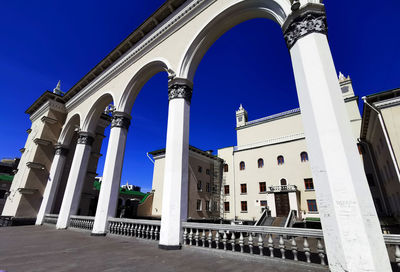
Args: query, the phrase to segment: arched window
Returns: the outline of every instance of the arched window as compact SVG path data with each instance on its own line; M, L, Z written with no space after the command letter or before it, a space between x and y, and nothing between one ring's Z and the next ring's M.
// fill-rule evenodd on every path
M301 152L300 156L301 158L301 162L305 162L308 161L308 156L307 152Z
M280 180L280 184L283 185L287 185L287 183L286 178L285 180L284 178Z
M284 163L284 157L281 155L277 157L277 161L278 165L283 165Z
M264 162L262 158L261 158L259 159L258 160L258 168L263 168L264 164Z
M241 161L243 162L240 162L240 170L245 170L245 162Z
M224 172L228 172L229 169L228 164L224 164Z

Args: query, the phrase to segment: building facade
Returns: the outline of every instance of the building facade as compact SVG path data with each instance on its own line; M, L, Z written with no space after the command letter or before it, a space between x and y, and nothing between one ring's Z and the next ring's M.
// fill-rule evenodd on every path
M188 219L197 220L207 219L208 220L220 219L220 194L222 177L221 174L222 160L216 156L212 155L212 151L204 151L189 145L188 194ZM148 153L153 156L154 162L154 167L152 189L154 195L152 207L152 217L161 217L162 211L163 186L165 159L165 149L155 151Z
M310 158L307 149L300 109L295 109L265 117L260 119L249 121L247 112L241 105L236 112L236 122L237 146L218 149L218 156L224 160L223 181L221 195L223 209L221 214L224 219L229 220L257 221L266 208L272 217L287 217L290 211L295 210L299 218L310 220L319 219L319 215L312 172L309 162ZM350 77L345 77L340 73L339 78L342 94L353 133L355 146L359 134L361 123L361 118L358 108L358 98L354 93Z

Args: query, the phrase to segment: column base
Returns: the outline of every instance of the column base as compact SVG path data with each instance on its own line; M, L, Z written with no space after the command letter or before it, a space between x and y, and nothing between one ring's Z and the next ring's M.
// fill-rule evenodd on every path
M96 237L103 237L107 235L107 233L92 233L89 235Z
M182 249L182 246L180 245L165 245L159 244L158 247L159 249L166 250L178 250Z

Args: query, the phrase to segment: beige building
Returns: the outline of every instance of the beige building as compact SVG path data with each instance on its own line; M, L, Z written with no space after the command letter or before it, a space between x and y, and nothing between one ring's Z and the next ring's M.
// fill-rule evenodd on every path
M400 177L399 170L400 148L400 88L388 91L378 93L363 97L364 101L363 116L360 138L362 145L362 151L364 155L364 164L366 169L369 169L367 176L377 211L381 218L389 216L400 220ZM393 224L399 224L396 222L388 222L385 219L384 225Z
M237 146L218 149L218 156L224 160L223 183L221 198L223 209L222 217L227 220L257 221L266 208L272 217L287 217L291 210L297 211L298 217L303 219L314 220L319 217L312 174L308 156L300 109L295 109L265 117L257 120L249 121L247 112L241 105L236 115ZM354 95L351 79L340 74L339 79L348 115L353 131L355 144L359 134L361 123L361 118L358 108L358 97Z
M203 151L192 146L189 146L189 168L188 201L188 219L193 219L197 220L202 219L206 219L211 220L220 218L220 197L222 160L216 156L212 155L212 151ZM153 156L154 162L153 182L152 189L153 193L152 214L153 217L161 217L162 211L163 186L165 157L165 149L162 149L148 153Z

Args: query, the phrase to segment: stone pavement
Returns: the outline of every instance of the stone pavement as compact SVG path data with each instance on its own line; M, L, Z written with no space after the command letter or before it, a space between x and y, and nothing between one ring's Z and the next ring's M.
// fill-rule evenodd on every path
M100 237L93 237L87 232L71 230L57 230L52 226L24 226L22 227L8 227L0 228L0 269L10 272L45 271L82 271L86 272L95 271L139 271L150 272L163 271L167 272L182 271L194 272L199 271L269 271L273 272L302 271L316 272L329 270L327 268L288 261L248 256L238 253L232 253L220 251L186 247L182 250L174 251L159 250L157 242L132 238L112 236Z

